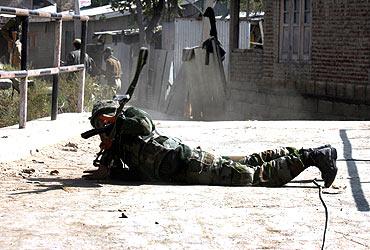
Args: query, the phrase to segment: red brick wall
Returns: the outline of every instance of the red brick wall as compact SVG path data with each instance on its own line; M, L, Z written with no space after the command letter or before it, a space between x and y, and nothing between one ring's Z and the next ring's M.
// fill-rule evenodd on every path
M273 2L275 1L265 1L265 9L264 26L263 24L264 32L264 44L263 48L264 52L264 77L272 78L273 76L273 66L274 58L276 57L275 50L274 46L275 46L274 42L276 37L275 38L276 35L274 31L274 16L273 12L275 8L273 7L277 4Z
M330 1L322 0L314 0L313 5L312 48L312 79L316 81L320 81L350 84L369 84L370 57L370 1L366 1L360 0L356 1L350 0Z
M264 20L264 59L263 57L264 65L264 70L263 74L264 78L269 79L273 79L279 81L285 80L294 81L311 80L311 64L307 63L296 63L298 62L288 63L284 62L284 63L279 62L279 43L280 39L279 35L280 17L280 1L275 0L266 1L266 8Z
M278 0L266 0L266 9L264 23L265 38L263 51L256 55L254 51L235 51L230 54L230 85L231 93L227 110L231 119L332 119L336 120L349 119L370 119L370 1L360 0L341 0L335 1L313 0L312 47L312 54L311 61L302 63L292 62L279 63L279 35L280 7ZM261 62L260 68L255 64Z
M370 72L370 1L364 1L342 0L338 1L312 0L312 55L310 63L279 63L279 29L280 9L279 0L267 0L264 25L265 33L264 56L264 77L279 80L310 80L329 83L342 84L366 85L370 82L369 78Z
M263 51L259 49L255 49L245 50L242 49L233 51L230 55L230 64L234 66L230 68L230 81L252 81L257 80L262 78L263 72Z

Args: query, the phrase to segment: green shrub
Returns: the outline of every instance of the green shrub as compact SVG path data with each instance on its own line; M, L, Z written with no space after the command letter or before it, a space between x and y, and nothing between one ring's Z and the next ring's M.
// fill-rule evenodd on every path
M10 89L6 90L0 90L0 127L3 127L15 124L18 122L19 114L19 99L18 94L15 94L12 98L12 91L13 90Z

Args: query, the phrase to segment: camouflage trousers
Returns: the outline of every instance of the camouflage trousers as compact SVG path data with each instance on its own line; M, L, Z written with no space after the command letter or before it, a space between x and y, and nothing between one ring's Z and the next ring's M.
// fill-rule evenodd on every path
M193 150L192 155L188 161L188 166L184 178L187 184L193 184L218 185L241 186L248 186L246 185L275 187L284 185L294 178L306 168L303 163L299 151L291 147L283 147L272 150L268 150L243 157L238 157L239 159L235 160L236 157L226 156L221 156L217 157L200 150Z

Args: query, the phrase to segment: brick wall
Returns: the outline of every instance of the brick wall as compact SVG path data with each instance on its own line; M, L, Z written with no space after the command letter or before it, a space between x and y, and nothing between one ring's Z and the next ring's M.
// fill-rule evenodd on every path
M237 81L241 82L246 81L251 81L258 80L262 77L263 73L263 51L259 49L255 49L247 50L239 49L232 52L230 56L229 63L234 66L230 70L230 81Z
M268 78L272 78L273 76L273 68L274 58L276 57L275 46L274 42L276 38L275 36L274 27L273 27L275 22L273 13L274 7L277 4L273 2L275 1L265 1L265 13L263 29L264 27L264 46L263 44L264 56L263 60L264 62L264 77Z
M362 85L369 83L370 58L370 1L353 1L349 0L333 1L315 0L313 4L312 48L312 79L318 81Z
M309 63L279 63L279 21L280 15L279 0L267 0L264 24L265 40L264 49L257 54L253 51L235 51L230 54L230 96L227 109L230 119L327 119L331 120L356 119L370 119L370 88L369 84L370 60L370 2L345 0L335 1L313 0L312 49L312 57ZM261 66L254 65L261 61ZM250 62L254 63L253 67Z

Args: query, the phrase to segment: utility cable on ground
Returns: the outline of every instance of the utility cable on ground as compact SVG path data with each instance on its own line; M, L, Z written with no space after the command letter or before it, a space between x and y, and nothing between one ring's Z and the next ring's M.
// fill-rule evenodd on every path
M318 188L319 190L319 196L320 200L323 205L324 206L326 219L325 220L325 225L323 237L321 250L323 250L324 249L326 234L328 222L328 210L326 205L322 197L322 186L317 183L316 179L314 179L313 182Z

